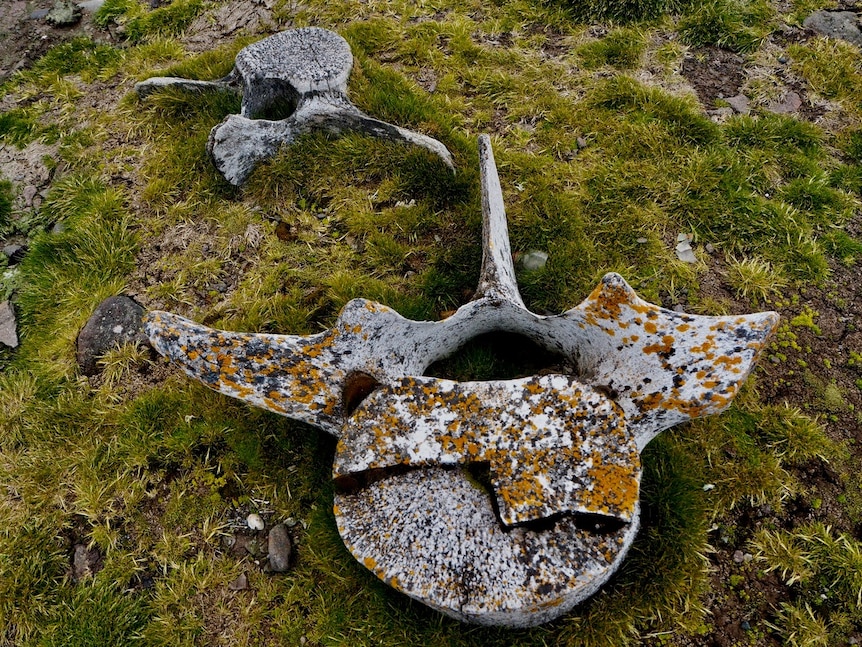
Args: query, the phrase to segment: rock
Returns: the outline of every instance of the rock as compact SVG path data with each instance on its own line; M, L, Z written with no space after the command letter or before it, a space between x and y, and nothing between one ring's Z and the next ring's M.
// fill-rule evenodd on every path
M723 106L709 113L711 115L715 117L717 121L721 122L735 113L734 109L728 106Z
M580 136L576 138L576 144L578 149L583 149L587 147L588 143L586 139Z
M231 549L231 553L235 556L240 558L248 555L256 560L265 554L263 546L256 536L242 535L238 535Z
M747 621L742 621L740 627L745 631L750 631L751 627L749 622Z
M24 199L25 206L29 207L32 206L34 197L37 195L38 191L37 187L33 185L27 185L23 190L22 195Z
M269 569L274 572L284 572L288 570L292 549L290 537L287 528L284 524L278 524L270 530L268 540L268 560Z
M19 244L10 244L2 247L2 253L7 257L9 266L15 265L20 262L26 253L26 247Z
M70 0L58 0L46 16L46 21L50 24L58 27L69 26L73 25L80 21L82 15L82 11L75 3Z
M248 589L248 578L246 573L241 573L239 576L227 585L228 590L233 591L239 591Z
M63 233L66 229L64 222L58 221L53 226L51 230L51 234L57 235Z
M715 247L714 245L710 243L706 243L704 247L707 252L711 254L715 252Z
M803 21L803 26L825 36L844 40L858 46L862 46L862 32L859 28L859 20L856 13L848 11L831 11L821 10L815 12Z
M530 250L523 255L520 259L520 266L526 271L534 271L543 268L546 264L549 257L547 253L539 250Z
M128 296L114 296L103 301L95 310L80 332L77 341L77 360L82 373L89 376L98 374L101 370L98 364L99 358L119 345L134 343L148 345L147 337L143 334L142 318L145 310Z
M744 563L743 562L745 557L743 551L739 550L736 550L733 555L733 561L738 564Z
M780 101L773 101L765 107L767 111L777 114L791 114L796 112L802 107L802 99L798 93L791 91L786 94Z
M38 9L30 13L28 17L32 20L40 20L44 18L48 15L49 11L48 9Z
M75 544L72 562L72 579L77 582L85 577L94 575L98 569L98 566L101 560L101 555L97 549L88 550L85 544Z
M741 94L725 99L725 100L733 110L737 113L746 115L750 113L750 103L748 97L742 94Z
M79 2L78 5L82 10L91 13L95 13L105 2L105 0L88 0L83 2Z
M263 519L259 515L255 513L250 513L247 517L246 521L247 525L251 530L258 531L263 530L265 526Z
M685 240L678 243L675 249L678 259L684 262L692 264L696 263L697 259L688 240Z
M3 301L0 305L0 343L12 348L16 348L18 344L15 315L12 305L9 301Z

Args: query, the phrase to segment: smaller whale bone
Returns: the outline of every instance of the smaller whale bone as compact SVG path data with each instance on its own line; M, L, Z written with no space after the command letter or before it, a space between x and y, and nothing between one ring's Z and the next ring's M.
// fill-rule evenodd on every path
M663 429L693 418L719 413L728 407L778 322L776 312L724 317L696 316L667 310L640 299L618 274L607 274L585 302L558 316L540 316L526 309L517 288L500 185L488 136L479 139L483 219L483 260L476 297L442 322L411 321L378 303L356 298L345 306L332 329L310 337L216 331L170 313L150 312L144 321L154 347L208 387L294 419L313 424L338 438L333 473L336 485L334 512L340 535L353 556L390 586L452 617L479 624L524 627L551 621L594 593L619 567L639 528L640 451ZM456 382L422 375L433 362L451 355L471 339L491 331L515 332L572 361L577 375L555 374L486 382ZM490 466L490 491L476 483L468 468L477 463Z
M233 186L243 185L258 164L276 154L281 146L292 144L300 135L319 128L337 134L351 130L394 141L400 141L422 147L439 156L454 172L454 162L448 149L436 139L370 117L354 106L347 96L347 81L354 61L348 43L336 33L320 28L310 27L281 32L243 48L236 56L234 68L228 76L214 81L198 81L172 77L154 77L136 84L135 89L141 99L160 89L172 87L188 91L237 90L242 92L241 114L229 116L211 131L207 147L217 169ZM274 120L258 118L270 107L280 102L295 105L294 111L286 119Z

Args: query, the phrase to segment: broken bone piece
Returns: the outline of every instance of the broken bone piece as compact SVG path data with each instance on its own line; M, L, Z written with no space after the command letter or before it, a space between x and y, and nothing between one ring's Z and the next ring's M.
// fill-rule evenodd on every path
M290 145L301 135L314 130L321 129L337 134L347 131L357 131L388 140L399 141L425 148L442 159L454 172L454 162L448 149L436 139L370 117L354 106L347 97L347 81L354 61L348 43L336 33L320 28L310 27L281 32L243 48L236 56L234 69L227 77L214 81L194 81L173 77L155 77L137 84L135 88L141 99L162 88L173 87L189 91L208 91L241 90L242 106L240 115L230 115L211 131L207 147L216 167L232 185L242 185L258 164L276 154L282 145ZM275 120L264 118L267 113L281 105L289 105L294 109L286 118Z
M618 569L639 527L640 452L661 430L690 419L721 412L729 406L779 319L773 312L724 317L696 316L667 310L641 300L619 274L607 274L585 302L558 316L540 316L525 308L517 287L500 184L488 136L479 139L483 219L483 257L476 297L442 322L410 321L382 304L356 298L345 306L331 330L309 336L240 333L212 330L171 313L150 312L145 324L154 347L212 389L295 419L311 423L338 438L333 474L336 486L334 509L338 530L352 555L390 586L452 617L479 624L524 627L551 621L594 593ZM578 368L575 375L555 374L485 382L457 382L422 375L433 362L451 355L476 336L497 331L521 334ZM490 484L474 476L476 466L486 466Z

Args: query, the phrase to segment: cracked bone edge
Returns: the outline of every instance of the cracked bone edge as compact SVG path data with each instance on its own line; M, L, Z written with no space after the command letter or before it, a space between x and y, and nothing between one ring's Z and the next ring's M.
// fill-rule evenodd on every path
M203 92L229 90L232 87L226 82L221 80L211 81L205 81L191 80L178 77L153 77L141 82L136 83L134 88L139 97L143 99L156 92L169 88L175 88L183 91L192 92Z

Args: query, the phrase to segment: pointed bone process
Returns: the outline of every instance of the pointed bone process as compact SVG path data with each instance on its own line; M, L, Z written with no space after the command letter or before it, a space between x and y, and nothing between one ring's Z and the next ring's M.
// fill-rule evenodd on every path
M595 592L616 570L636 535L639 522L640 450L661 431L680 422L725 410L748 375L778 320L774 312L725 317L696 316L667 310L641 300L618 274L607 274L586 301L559 316L539 316L526 309L517 288L500 185L488 136L479 138L483 219L483 261L476 298L440 322L411 321L378 303L356 298L345 306L332 329L312 337L215 331L173 314L152 311L145 322L154 347L212 389L318 427L338 438L333 474L336 480L335 515L341 537L352 554L383 581L421 602L461 620L488 625L532 626L558 617ZM472 338L494 331L516 332L577 366L576 375L557 374L487 382L459 382L422 376L432 363L454 353ZM487 492L468 474L468 465L487 464L491 483Z
M240 90L242 94L241 114L229 116L210 132L208 150L217 168L231 184L242 185L258 164L276 154L281 146L291 144L301 135L319 128L337 134L352 130L389 140L404 142L425 148L442 159L449 168L454 170L454 164L448 149L436 139L370 117L354 106L347 97L347 81L354 61L349 45L341 36L325 29L310 27L277 33L242 49L236 56L234 69L227 77L214 81L195 81L174 77L155 77L137 84L135 88L141 99L160 89L174 87L187 91ZM293 113L281 120L259 118L269 109L284 104L295 106Z

